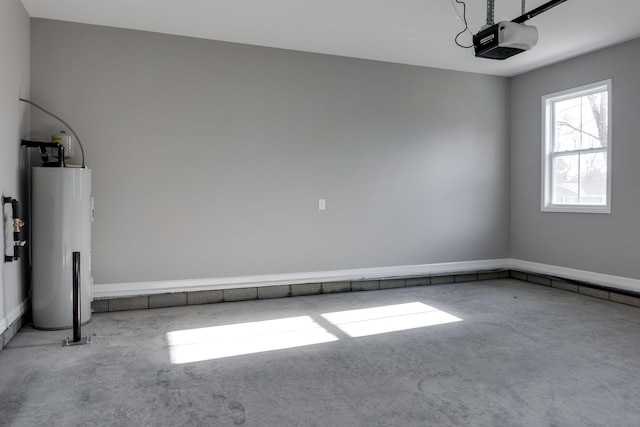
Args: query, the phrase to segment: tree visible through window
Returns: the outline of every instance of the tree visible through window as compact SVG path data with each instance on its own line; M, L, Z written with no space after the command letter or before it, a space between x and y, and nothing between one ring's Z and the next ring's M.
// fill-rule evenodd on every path
M610 212L610 148L611 144L609 127L610 115L610 81L606 81L543 97L544 142L543 175L543 190L542 209L549 211L597 212Z

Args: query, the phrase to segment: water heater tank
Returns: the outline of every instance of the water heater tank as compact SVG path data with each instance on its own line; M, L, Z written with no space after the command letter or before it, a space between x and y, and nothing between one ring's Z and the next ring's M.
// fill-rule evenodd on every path
M34 167L32 171L32 203L31 207L32 259L32 306L33 326L40 329L62 329L71 328L73 324L73 252L80 252L80 278L81 324L86 324L91 318L92 283L91 266L91 223L92 213L91 190L91 170L86 168L44 167Z

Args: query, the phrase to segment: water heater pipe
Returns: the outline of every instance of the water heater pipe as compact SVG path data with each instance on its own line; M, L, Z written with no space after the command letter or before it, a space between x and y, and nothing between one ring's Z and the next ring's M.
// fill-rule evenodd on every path
M25 224L20 217L20 206L19 201L10 197L3 197L2 201L3 205L6 204L11 203L12 207L13 231L14 248L14 252L13 256L7 255L5 253L5 262L9 262L20 259L22 248L26 243L26 240L21 240L21 236L22 228Z
M72 253L73 267L72 279L73 279L72 285L73 287L72 291L73 295L73 340L70 341L69 337L62 343L67 346L77 345L81 345L90 343L90 338L88 335L84 337L81 336L81 301L80 297L81 289L81 266L80 268L81 253L77 251Z
M40 110L59 121L69 129L76 139L80 148L81 152L82 160L82 168L85 168L85 159L84 150L80 140L77 135L73 128L62 119L56 115L47 110L33 102L29 100L23 98L19 98L20 101L27 103L35 107Z

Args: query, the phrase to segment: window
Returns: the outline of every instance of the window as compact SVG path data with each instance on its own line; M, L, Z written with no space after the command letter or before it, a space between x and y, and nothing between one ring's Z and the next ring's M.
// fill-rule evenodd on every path
M611 115L611 80L604 81L548 95L542 97L543 130L542 191L542 211L568 212L611 213L611 133L610 129Z

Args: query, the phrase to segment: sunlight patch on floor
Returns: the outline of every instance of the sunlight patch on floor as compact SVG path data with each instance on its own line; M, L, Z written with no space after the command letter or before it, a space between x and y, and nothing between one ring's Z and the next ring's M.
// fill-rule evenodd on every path
M296 317L202 328L168 332L167 336L171 362L175 364L180 364L278 350L336 341L338 338L324 329L308 316Z
M461 321L461 319L443 311L419 302L402 304L321 314L322 316L349 336L353 338L425 327Z
M338 341L339 338L320 325L309 315L287 318L199 328L167 332L167 338L171 363L180 364L231 357ZM349 337L355 338L462 321L462 319L438 309L419 302L407 303L321 314L324 321L332 324Z

